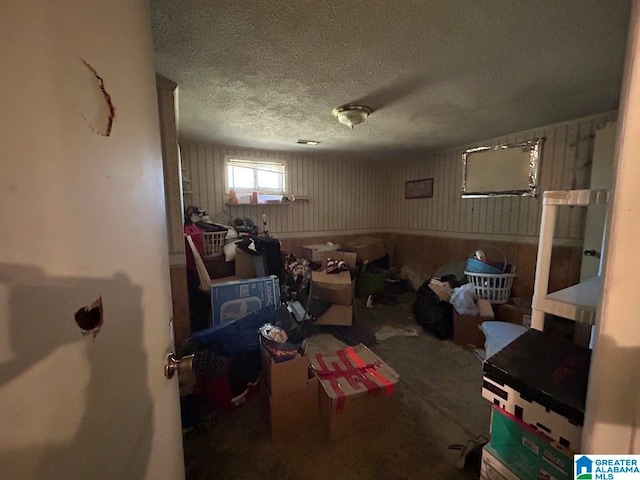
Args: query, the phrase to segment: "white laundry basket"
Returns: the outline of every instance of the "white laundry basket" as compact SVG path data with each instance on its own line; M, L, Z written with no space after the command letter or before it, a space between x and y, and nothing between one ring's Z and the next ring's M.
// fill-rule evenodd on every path
M507 302L510 296L513 280L518 275L509 273L497 274L490 274L465 271L465 274L473 285L475 290L476 296L481 299L485 299L489 301L493 304L502 304Z
M209 258L219 256L223 254L223 249L225 242L225 238L227 234L227 230L222 231L214 232L202 232L201 236L202 240L203 250L203 258Z
M464 272L470 282L474 287L476 295L479 299L484 299L489 301L493 304L502 304L507 302L510 296L514 278L517 276L513 273L505 273L508 268L508 262L507 257L504 251L498 247L490 245L485 245L480 248L490 248L499 253L502 258L501 266L499 269L495 264L490 264L473 257L470 257L467 262L467 267Z

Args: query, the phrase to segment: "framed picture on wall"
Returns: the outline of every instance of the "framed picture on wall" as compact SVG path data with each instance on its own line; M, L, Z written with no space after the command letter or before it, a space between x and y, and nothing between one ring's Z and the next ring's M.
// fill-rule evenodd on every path
M427 179L411 180L405 182L405 199L433 198L433 178L425 178Z

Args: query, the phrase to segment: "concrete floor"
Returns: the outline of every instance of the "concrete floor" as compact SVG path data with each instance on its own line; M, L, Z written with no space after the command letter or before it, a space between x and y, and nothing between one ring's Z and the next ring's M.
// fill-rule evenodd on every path
M329 442L319 430L290 444L276 446L272 445L259 399L253 399L231 412L215 416L209 424L186 433L184 438L187 479L267 479L288 480L321 479L359 479L404 480L413 479L448 480L477 478L479 472L474 468L459 470L455 464L458 452L448 449L449 444L461 444L480 435L489 436L490 404L481 397L482 366L474 352L447 341L440 341L424 331L416 337L392 337L380 342L371 349L400 374L400 381L394 393L399 398L401 407L394 420L339 440ZM410 307L416 295L411 292L397 297L400 304L393 306L378 304L372 309L364 309L364 300L356 300L357 324L375 329L387 325L395 327L417 326Z

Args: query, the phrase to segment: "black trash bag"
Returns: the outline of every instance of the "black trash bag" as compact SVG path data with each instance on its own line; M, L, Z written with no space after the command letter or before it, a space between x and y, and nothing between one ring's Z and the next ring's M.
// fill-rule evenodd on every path
M443 340L450 338L453 332L453 306L449 303L440 299L437 295L428 285L429 281L426 281L416 292L417 299L412 307L417 323L423 327L437 338Z

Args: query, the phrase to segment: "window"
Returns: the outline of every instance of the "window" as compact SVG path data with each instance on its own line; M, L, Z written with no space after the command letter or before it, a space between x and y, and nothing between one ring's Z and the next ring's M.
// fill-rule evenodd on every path
M246 159L226 157L227 175L227 190L232 188L239 192L248 192L257 190L261 193L274 194L285 194L285 163L276 161L252 159Z

